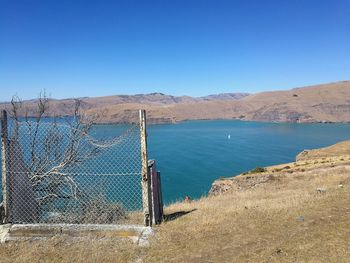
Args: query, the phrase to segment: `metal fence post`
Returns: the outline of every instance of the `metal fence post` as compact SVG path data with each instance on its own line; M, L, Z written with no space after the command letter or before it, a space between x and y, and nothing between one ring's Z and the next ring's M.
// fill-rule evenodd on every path
M150 187L149 172L148 166L147 149L147 143L146 120L146 114L145 110L140 110L140 129L141 151L141 156L142 168L141 173L142 179L141 177L142 190L143 208L144 218L144 222L145 226L151 226L152 222L151 215L151 210L150 212L151 207L150 190L149 192Z
M8 138L8 132L7 113L4 109L1 113L1 145L2 167L2 190L3 200L2 205L3 203L4 218L2 219L3 223L8 223L9 217L9 191L8 187L7 168L7 160Z

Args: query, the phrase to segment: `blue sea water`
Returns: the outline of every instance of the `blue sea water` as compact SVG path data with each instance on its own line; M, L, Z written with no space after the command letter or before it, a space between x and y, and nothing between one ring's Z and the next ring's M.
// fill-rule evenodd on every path
M220 177L230 177L259 166L266 166L294 161L297 154L303 150L327 146L343 140L350 140L350 124L304 124L248 122L229 120L213 120L209 121L189 121L173 124L149 125L147 129L148 133L148 151L149 159L155 159L157 167L161 172L164 202L168 203L180 200L187 194L194 199L207 194L213 181ZM93 131L95 136L101 138L111 138L120 133L120 125L98 125Z
M266 166L294 161L297 154L303 150L327 146L343 140L350 140L350 124L309 124L249 122L226 120L215 120L213 121L189 121L176 124L152 125L148 127L149 157L156 159L158 169L161 171L163 191L165 202L172 202L188 195L192 198L198 198L207 194L213 181L220 177L230 177L259 166Z

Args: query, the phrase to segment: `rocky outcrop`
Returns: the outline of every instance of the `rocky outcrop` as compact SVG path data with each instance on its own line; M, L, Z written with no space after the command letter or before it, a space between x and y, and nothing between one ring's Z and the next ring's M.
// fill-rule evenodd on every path
M231 191L243 191L248 189L253 188L270 180L273 179L273 175L269 174L262 174L259 176L249 176L243 175L239 176L229 179L221 179L217 180L213 183L211 188L209 192L209 195L217 195L222 194L230 190Z

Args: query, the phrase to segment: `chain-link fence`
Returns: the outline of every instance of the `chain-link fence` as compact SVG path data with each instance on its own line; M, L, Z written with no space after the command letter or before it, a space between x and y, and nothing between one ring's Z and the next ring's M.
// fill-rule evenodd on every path
M141 182L142 162L140 132L140 121L135 121L134 123L114 125L100 125L94 126L88 131L70 121L63 119L59 120L45 119L38 122L34 119L29 119L18 121L9 119L8 124L8 130L6 150L6 171L8 222L15 223L44 223L103 224L143 223L143 203Z

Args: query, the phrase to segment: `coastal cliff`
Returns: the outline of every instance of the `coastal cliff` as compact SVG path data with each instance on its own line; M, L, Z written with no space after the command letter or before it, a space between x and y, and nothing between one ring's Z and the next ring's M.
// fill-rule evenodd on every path
M270 183L277 180L299 178L302 176L313 176L318 173L335 170L341 168L346 169L350 171L350 141L343 141L331 146L323 148L311 150L305 150L296 156L296 162L283 164L267 167L259 167L234 177L225 178L214 181L208 194L212 196L223 194L227 192L238 191L244 191L248 189L258 187L263 184Z

